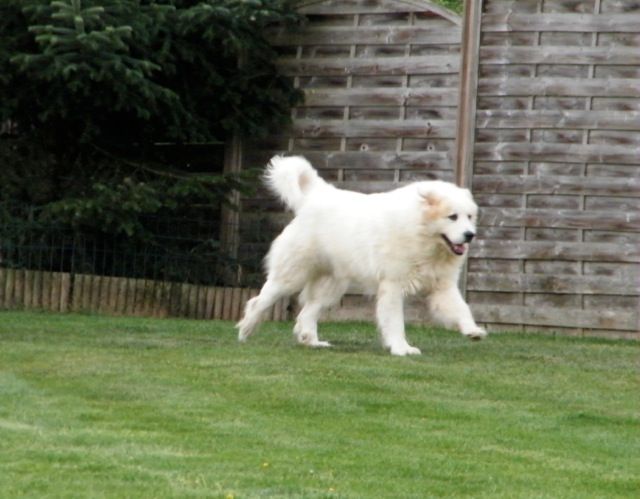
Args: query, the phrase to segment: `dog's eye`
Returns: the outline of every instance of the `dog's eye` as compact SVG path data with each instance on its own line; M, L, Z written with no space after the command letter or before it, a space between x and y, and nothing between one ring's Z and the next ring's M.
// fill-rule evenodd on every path
M457 214L453 214L448 217L451 221L456 221L458 219L458 215Z

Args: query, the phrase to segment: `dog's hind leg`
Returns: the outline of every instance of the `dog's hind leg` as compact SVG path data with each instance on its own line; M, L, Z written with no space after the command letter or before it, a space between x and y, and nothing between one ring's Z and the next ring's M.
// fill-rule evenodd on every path
M330 276L323 276L308 283L303 290L299 298L302 308L297 318L294 328L294 333L298 342L305 345L313 347L327 347L331 346L329 342L319 340L318 335L318 320L322 311L326 308L336 304L341 298L345 292L348 286L348 282L337 279Z
M284 286L275 279L269 277L263 286L258 296L251 299L247 302L245 307L244 316L236 326L239 330L238 339L242 342L246 341L249 336L253 334L264 318L265 313L276 301L299 290L289 288L291 287Z

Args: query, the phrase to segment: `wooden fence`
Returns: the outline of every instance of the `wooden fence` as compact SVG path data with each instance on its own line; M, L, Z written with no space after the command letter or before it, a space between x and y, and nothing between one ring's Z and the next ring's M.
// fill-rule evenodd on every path
M62 312L79 312L152 317L181 317L197 319L214 319L235 321L240 318L246 301L257 294L256 289L204 286L181 283L117 277L10 269L0 268L0 309L29 309ZM285 320L290 317L289 300L281 300L266 314L269 320Z
M468 298L479 319L494 329L533 331L550 329L571 334L596 334L639 337L640 269L640 4L635 0L475 0L467 4L462 90L468 111L460 125L462 146L468 153L461 163L461 177L472 189L481 208L479 240L471 254L467 284Z
M293 128L274 131L273 137L259 143L233 142L225 169L232 171L262 166L273 153L305 154L318 168L322 176L337 185L362 191L383 190L414 180L438 178L470 185L481 208L479 236L472 246L465 288L475 316L491 330L544 331L639 338L640 289L640 5L638 0L468 0L464 20L424 0L326 0L305 2L301 9L309 21L299 32L272 32L273 45L281 54L279 66L305 94L306 102L293 110ZM41 275L5 269L0 276L0 307L34 306L49 309L171 316L237 319L242 304L254 291L81 275ZM229 233L224 240L235 256L264 254L274 234L288 218L275 199L261 191L257 196L238 200L242 210L228 216ZM368 298L348 297L328 316L339 320L372 317ZM239 279L257 286L263 277L257 270L241 269ZM291 318L291 311L286 303L276 306L270 317ZM422 306L409 307L409 320L424 322Z
M0 268L0 310L40 310L58 312L75 312L163 318L168 317L178 317L194 319L238 321L241 317L246 301L258 293L258 289L248 288L218 287L142 279ZM374 298L358 295L346 295L339 303L324 314L323 319L336 321L353 320L370 321L374 311ZM288 298L279 301L266 312L265 320L282 321L294 319L298 309L295 301ZM427 307L418 300L408 303L406 314L408 320L417 323L429 322Z
M230 163L236 169L264 165L271 154L284 152L308 156L323 177L338 186L366 192L386 190L414 180L440 178L471 187L481 208L479 238L474 242L463 288L476 317L491 330L540 331L640 338L640 10L638 0L467 0L464 19L423 0L325 0L308 2L300 8L310 21L297 32L273 32L272 43L281 54L280 67L305 94L305 102L293 111L293 128L279 130L267 142L240 145ZM289 218L270 195L242 199L238 225L257 225L275 234ZM237 239L239 251L265 253L270 237L259 242ZM334 313L337 318L367 316L353 304Z
M263 167L270 157L277 153L301 154L306 156L326 179L339 186L364 191L385 190L397 183L423 179L453 179L460 41L460 17L432 3L422 1L374 0L328 0L302 2L301 11L307 18L305 26L293 32L274 30L270 36L274 47L279 53L278 66L304 94L304 102L293 110L293 128L276 130L267 140L246 142L238 149L232 169ZM239 222L250 236L258 226L265 232L277 233L289 218L281 215L281 205L264 190L255 196L241 199L242 211ZM265 253L270 241L238 240L240 255L249 252Z

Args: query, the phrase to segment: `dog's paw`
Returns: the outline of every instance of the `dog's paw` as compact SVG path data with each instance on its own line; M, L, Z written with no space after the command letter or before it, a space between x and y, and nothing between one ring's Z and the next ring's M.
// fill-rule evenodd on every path
M417 355L421 354L421 350L408 344L403 345L399 345L393 346L389 349L391 354L396 356Z
M328 348L333 346L330 342L317 340L317 341L308 344L308 346L312 347L313 348Z
M478 341L484 339L487 335L486 330L480 327L476 326L476 327L463 331L462 334L466 337L474 341Z
M327 348L333 346L328 342L319 340L316 335L308 333L297 333L296 331L296 336L299 343L306 346L313 348Z
M245 321L244 320L239 322L235 326L238 330L238 341L242 343L246 342L249 337L253 333L252 328L248 327Z

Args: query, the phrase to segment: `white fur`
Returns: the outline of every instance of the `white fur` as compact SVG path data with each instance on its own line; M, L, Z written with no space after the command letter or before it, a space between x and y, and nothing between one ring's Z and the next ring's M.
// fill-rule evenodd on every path
M376 315L383 345L394 355L420 354L420 350L410 345L405 338L403 307L404 296L419 293L427 294L432 315L447 327L456 328L472 339L482 339L487 333L476 324L457 287L458 278L468 249L465 234L475 234L476 206L469 191L443 181L417 182L389 192L368 195L336 188L321 179L307 160L301 157L276 157L271 160L265 176L268 186L295 212L295 217L274 241L266 258L267 279L259 295L247 302L244 317L238 324L240 341L245 341L262 321L264 312L280 298L300 292L301 309L293 330L299 342L309 346L330 346L318 338L317 323L322 310L337 303L348 289L357 289L364 293L377 295ZM454 249L459 252L464 249L463 257L454 253Z

